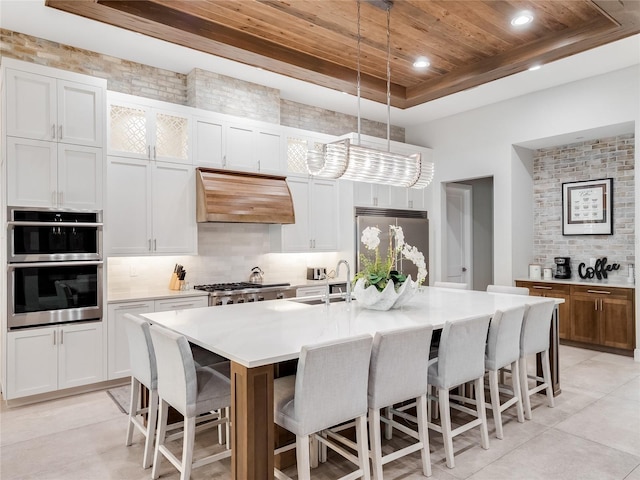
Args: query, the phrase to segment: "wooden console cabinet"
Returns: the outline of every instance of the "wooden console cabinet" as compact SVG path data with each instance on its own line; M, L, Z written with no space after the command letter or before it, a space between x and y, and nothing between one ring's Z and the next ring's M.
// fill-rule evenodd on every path
M565 303L560 306L560 321L559 336L562 343L628 355L632 355L635 347L635 318L634 289L594 284L575 284L539 281L518 281L515 285L529 288L531 295L545 296L564 299Z

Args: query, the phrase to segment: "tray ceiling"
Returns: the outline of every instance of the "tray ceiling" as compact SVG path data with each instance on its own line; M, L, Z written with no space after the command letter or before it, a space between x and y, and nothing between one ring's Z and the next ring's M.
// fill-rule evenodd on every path
M548 63L640 32L640 2L633 0L443 0L396 0L390 10L391 74L391 104L399 108L408 108L525 70L536 64ZM47 0L45 5L208 53L351 94L356 94L357 60L357 5L355 0ZM383 0L363 0L361 4L361 96L386 104L386 13ZM529 10L534 16L533 23L523 27L513 27L510 22L515 13ZM432 64L426 69L415 69L412 63L420 56L427 57Z

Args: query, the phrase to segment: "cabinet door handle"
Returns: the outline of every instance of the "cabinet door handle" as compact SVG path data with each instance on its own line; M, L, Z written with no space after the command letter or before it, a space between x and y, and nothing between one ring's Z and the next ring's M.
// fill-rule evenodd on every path
M156 160L157 158L156 147L154 144L153 151L153 159Z
M545 286L534 285L533 288L535 289L539 289L552 290L553 287Z
M152 146L148 145L148 159L151 159L151 147Z
M223 157L223 159L222 166L225 167L226 167L227 163L227 159L225 154Z
M55 347L56 343L56 332L54 329L53 334L53 344Z
M149 239L148 242L148 250L151 251L152 251L151 246L151 239Z
M598 309L598 300L600 299L595 299L594 302L594 310L597 311Z
M63 343L63 335L64 331L62 330L60 330L60 345L64 344Z
M56 127L54 123L52 126L52 139L56 139Z
M600 299L600 310L603 311L603 299Z
M154 245L154 251L157 251L157 239L154 239L153 243Z
M114 308L117 310L127 309L125 310L136 308L147 307L147 304L137 304L133 305L125 305Z
M610 291L598 290L587 290L588 293L605 294L606 294L608 295L612 293Z
M61 124L59 127L59 140L62 140L63 138L63 127Z

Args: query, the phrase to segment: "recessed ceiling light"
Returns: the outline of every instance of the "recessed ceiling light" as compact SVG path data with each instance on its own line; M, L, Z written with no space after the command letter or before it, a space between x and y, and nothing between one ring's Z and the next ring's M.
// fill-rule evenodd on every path
M511 23L514 26L522 26L528 24L532 22L534 17L532 13L528 11L522 11L512 18Z
M541 65L534 65L532 66L527 70L531 71L535 71L541 69Z
M429 60L425 57L421 56L422 57L419 57L414 61L413 66L415 68L426 68L430 66L430 64Z

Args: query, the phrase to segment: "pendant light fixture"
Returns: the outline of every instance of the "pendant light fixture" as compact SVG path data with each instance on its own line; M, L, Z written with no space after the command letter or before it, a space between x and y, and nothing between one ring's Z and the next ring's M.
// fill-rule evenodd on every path
M348 180L404 187L423 188L429 185L434 175L434 165L430 162L423 161L419 152L408 156L390 152L390 116L391 104L390 81L391 77L390 62L391 57L390 36L390 11L393 4L393 0L382 0L387 16L386 30L387 38L387 62L386 67L387 85L387 151L380 150L362 146L360 141L361 131L360 102L361 98L360 59L361 36L360 29L360 0L357 0L357 96L358 114L357 121L358 129L357 146L346 139L322 145L321 149L307 152L307 168L310 174L321 177L336 179L340 178Z

